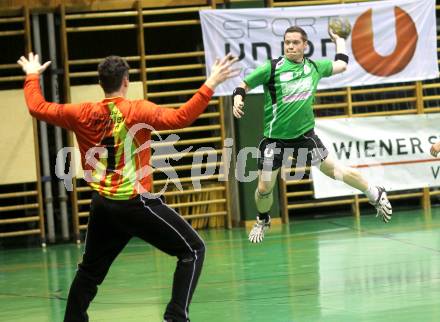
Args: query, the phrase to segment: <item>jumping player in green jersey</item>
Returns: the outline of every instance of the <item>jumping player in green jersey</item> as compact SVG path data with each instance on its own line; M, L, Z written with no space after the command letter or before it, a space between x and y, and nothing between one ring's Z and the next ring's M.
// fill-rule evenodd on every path
M297 25L286 29L284 36L284 55L278 58L270 60L258 67L251 73L245 77L243 81L233 92L233 115L239 119L244 113L243 109L245 96L248 91L260 85L264 86L264 137L259 146L260 155L258 161L258 186L255 193L256 206L258 213L256 222L249 235L249 240L254 243L258 243L263 240L265 232L270 226L270 218L269 214L273 201L272 191L280 168L285 160L290 156L295 160L297 167L315 165L326 175L334 179L340 180L353 187L365 193L371 204L377 209L377 214L385 223L391 219L392 209L383 187L370 185L366 179L355 169L340 164L329 155L328 151L314 131L314 124L313 103L318 83L322 77L328 77L345 71L348 63L345 40L330 30L329 33L336 46L336 53L335 60L321 59L314 61L304 57L304 53L308 46L308 38L306 32Z

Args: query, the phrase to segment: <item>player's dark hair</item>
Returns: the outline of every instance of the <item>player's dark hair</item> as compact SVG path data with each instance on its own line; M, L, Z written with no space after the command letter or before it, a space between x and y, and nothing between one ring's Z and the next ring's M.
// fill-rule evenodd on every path
M291 33L296 32L301 34L302 39L304 42L308 40L308 37L306 32L301 27L297 26L292 26L288 28L287 28L284 34L284 40L287 33Z
M105 93L112 93L120 89L124 77L128 77L129 66L126 60L118 56L107 56L98 66L99 81Z

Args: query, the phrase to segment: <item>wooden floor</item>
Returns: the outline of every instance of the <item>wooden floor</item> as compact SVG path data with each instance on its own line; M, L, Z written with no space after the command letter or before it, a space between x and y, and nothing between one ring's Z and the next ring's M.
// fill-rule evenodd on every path
M332 322L356 321L419 322L440 321L440 209L435 207L429 215L417 210L396 212L390 224L384 224L372 215L364 215L359 222L348 216L333 218L296 221L289 226L273 228L263 244L255 245L248 243L245 229L222 230L201 232L208 246L204 270L190 309L192 322L309 322L319 321ZM15 322L62 321L66 295L83 248L75 245L49 246L46 250L39 248L0 251L0 321ZM142 321L161 322L162 313L169 297L171 281L175 260L155 250L139 240L133 240L116 260L89 311L91 321L110 322Z

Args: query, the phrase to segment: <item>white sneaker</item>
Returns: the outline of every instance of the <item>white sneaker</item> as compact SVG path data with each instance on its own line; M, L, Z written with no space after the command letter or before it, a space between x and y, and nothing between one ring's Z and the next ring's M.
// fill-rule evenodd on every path
M271 219L269 215L267 220L260 220L258 215L256 218L257 220L249 234L248 240L253 243L261 243L264 237L265 231L269 229L271 224Z
M391 220L392 214L392 207L387 197L386 191L383 187L377 186L378 192L379 192L379 196L377 200L373 203L369 202L376 208L377 212L376 218L380 216L385 223L387 223Z

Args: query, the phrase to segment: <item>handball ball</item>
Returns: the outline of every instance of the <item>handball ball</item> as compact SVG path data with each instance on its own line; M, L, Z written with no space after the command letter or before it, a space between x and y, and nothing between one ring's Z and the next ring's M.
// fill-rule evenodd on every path
M339 17L335 17L330 19L329 24L329 28L336 34L341 37L345 39L350 35L351 31L351 25L348 19L347 18Z

